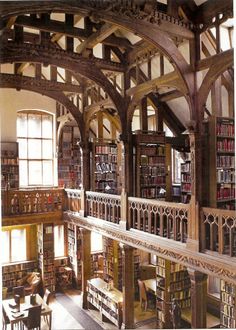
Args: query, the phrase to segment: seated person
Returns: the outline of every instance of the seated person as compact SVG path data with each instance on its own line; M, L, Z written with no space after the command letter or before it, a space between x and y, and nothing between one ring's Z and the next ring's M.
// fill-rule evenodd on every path
M40 292L42 289L42 282L40 273L36 272L31 272L33 273L29 273L21 279L17 281L17 285L21 285L24 286L26 295L38 293L40 294ZM43 295L43 292L42 293Z

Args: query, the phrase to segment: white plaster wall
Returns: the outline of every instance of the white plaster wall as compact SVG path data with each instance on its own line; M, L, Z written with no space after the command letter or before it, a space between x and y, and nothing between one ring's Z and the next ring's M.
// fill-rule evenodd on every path
M43 96L37 93L26 91L17 91L13 89L6 89L2 88L4 89L0 89L0 108L1 130L1 141L16 141L16 119L18 110L29 109L33 109L44 110L49 112L55 114L56 108L56 101L45 96Z

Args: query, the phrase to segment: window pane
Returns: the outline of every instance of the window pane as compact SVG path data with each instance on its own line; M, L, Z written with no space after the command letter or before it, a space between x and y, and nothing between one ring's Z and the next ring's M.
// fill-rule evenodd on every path
M23 114L18 114L17 117L17 136L20 137L27 137L27 114L25 114L21 113Z
M24 229L15 229L11 231L11 260L12 262L17 261L21 261L26 260L26 230Z
M28 168L27 161L25 160L19 160L19 185L22 186L27 186L28 184Z
M53 183L53 170L52 161L43 161L43 185L52 185Z
M17 141L19 144L19 158L22 159L27 159L27 139L17 139Z
M10 262L10 242L9 237L10 239L9 231L2 231L1 234L1 249L3 252L2 254L1 252L2 258L2 263L6 263Z
M50 138L54 137L52 135L52 116L50 115L43 115L42 118L42 137L45 138Z
M40 159L42 158L41 147L41 140L31 139L29 139L28 142L28 158L31 159Z
M31 137L41 137L41 115L31 114L29 114L28 117L28 136Z
M60 257L64 256L64 226L62 225L58 225L54 226L54 253L55 257Z
M42 158L45 159L52 159L53 157L52 152L53 154L52 144L52 140L42 140Z
M102 251L103 249L103 244L102 235L99 234L95 232L91 232L91 252L93 252Z
M29 185L41 185L42 183L42 165L40 161L29 161Z

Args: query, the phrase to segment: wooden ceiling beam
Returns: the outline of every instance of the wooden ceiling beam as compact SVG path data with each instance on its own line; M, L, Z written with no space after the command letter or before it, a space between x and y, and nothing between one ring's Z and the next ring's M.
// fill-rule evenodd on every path
M167 102L172 100L183 96L182 93L176 90L168 92L161 94L159 94L159 100L162 102Z
M233 11L233 0L219 0L215 1L209 0L200 5L195 13L194 18L194 23L199 23L197 24L204 23L202 24L211 22L212 18L216 17L219 14L228 12Z
M88 38L88 34L84 29L73 27L67 27L64 22L60 22L55 20L51 20L45 23L44 23L42 19L38 18L34 19L32 17L26 16L18 16L15 22L15 25L23 26L34 29L38 29L42 31L45 31L53 33L67 35L65 36L75 37L79 38L84 39Z
M84 50L93 48L95 46L99 43L100 43L105 39L111 35L111 34L117 30L118 26L107 23L105 23L101 28L92 34L78 46L77 45L76 51L81 54Z
M226 60L233 58L234 50L232 49L230 49L228 50L215 55L208 57L197 62L196 66L196 70L199 71L201 71L210 68L214 63L222 61L222 65Z
M145 95L146 95L151 92L158 88L158 86L167 86L167 85L171 86L175 86L181 88L182 90L185 88L181 80L176 72L172 72L167 74L166 74L157 78L147 81L129 89L126 92L128 96Z
M18 89L24 89L25 86L34 86L40 88L40 90L55 91L67 92L82 93L83 89L82 90L81 86L67 83L63 83L54 81L53 82L49 80L30 77L22 76L20 75L0 73L0 83L1 87L9 87L13 86Z

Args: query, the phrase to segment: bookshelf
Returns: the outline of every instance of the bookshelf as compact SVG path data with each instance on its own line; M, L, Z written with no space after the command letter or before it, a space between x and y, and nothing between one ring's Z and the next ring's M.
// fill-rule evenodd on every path
M56 281L56 289L64 289L71 288L72 286L72 267L71 269L68 265L68 258L62 258L64 259L59 258L61 259L55 259L54 261L54 265Z
M209 124L210 162L209 170L210 169L209 177L210 181L209 188L210 186L209 195L210 206L225 209L235 209L235 136L234 119L230 118L219 117L211 116Z
M82 274L81 253L81 244L82 246L81 238L81 234L79 228L75 225L71 223L67 223L67 230L68 252L68 265L72 270L72 283L75 288L81 289L82 283Z
M220 318L220 323L222 328L236 328L236 320L235 322L236 316L236 289L235 285L228 283L223 280L221 280L221 297Z
M121 292L113 287L111 291L108 287L108 284L103 280L99 278L89 280L87 283L88 297L89 303L93 306L99 310L103 317L109 320L113 323L119 328L121 328L122 322L122 306L123 296Z
M141 131L137 131L134 133L135 155L135 162L136 178L135 189L137 197L146 198L165 198L166 194L166 175L167 171L166 167L165 136L165 132L155 132L149 131L145 132Z
M104 250L103 254L104 258L104 272L103 279L107 282L112 282L114 286L119 290L122 291L122 283L123 285L122 278L122 252L118 242L107 237L103 237L103 242ZM141 257L138 249L134 249L134 280L135 296L138 297L138 281L137 281L140 277L140 261Z
M3 190L14 189L18 189L19 187L19 171L18 150L18 143L16 142L1 142L1 189Z
M55 286L54 263L54 225L52 224L38 224L37 227L38 252L38 267L41 273L42 278L43 282L45 288L47 288L52 292L56 291L55 290Z
M80 188L81 182L81 154L79 145L77 143L80 136L78 127L74 126L64 126L62 130L59 150L58 159L58 183L59 187L72 188Z
M191 198L191 161L189 160L187 160L183 163L181 163L181 202L184 203L189 203Z
M119 175L120 161L121 155L120 148L119 144L115 143L115 141L109 140L105 140L97 139L93 141L92 154L92 162L93 160L92 173L93 191L112 194L119 194L121 190L120 180Z
M189 308L191 303L190 292L190 279L187 271L185 267L181 265L159 257L157 257L156 266L157 285L156 292L156 297L157 301L156 305L157 309L157 328L172 328L170 311L172 298L175 298L182 309Z
M12 288L18 285L17 281L22 279L24 277L29 273L38 271L37 265L37 261L26 261L24 262L19 263L4 265L2 265L2 287L7 287L8 291L12 291Z

